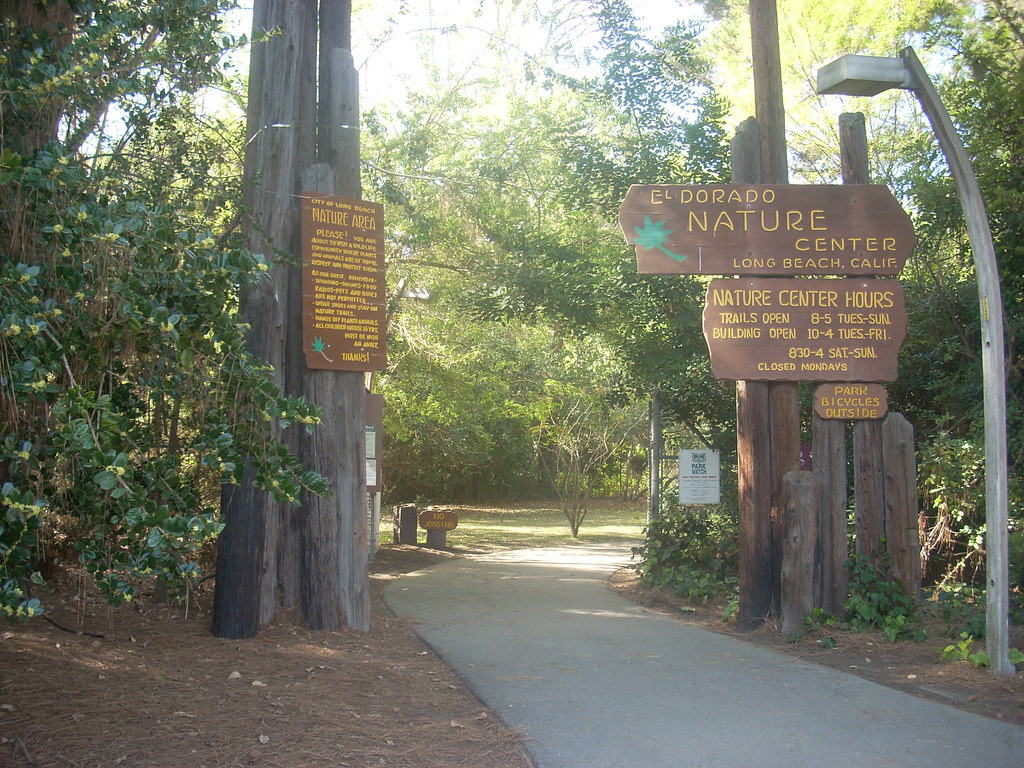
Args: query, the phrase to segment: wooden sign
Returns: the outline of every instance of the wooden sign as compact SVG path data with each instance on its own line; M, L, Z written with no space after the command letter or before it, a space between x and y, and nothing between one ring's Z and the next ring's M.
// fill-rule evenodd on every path
M441 530L446 531L455 529L458 524L458 515L454 510L446 509L438 509L428 508L419 515L419 526L429 531L434 530Z
M915 244L912 222L888 189L882 185L735 185L632 185L620 209L619 222L628 243L635 246L639 273L746 275L898 275Z
M907 329L903 288L897 280L845 279L716 278L709 283L703 315L703 327L710 354L713 375L720 379L784 381L873 382L894 381L897 376L897 355Z
M884 387L878 384L860 383L830 383L817 385L813 395L813 407L816 414L823 419L848 420L867 420L883 418L888 411L888 401L887 392Z
M303 348L308 368L360 371L382 370L386 365L386 303L383 248L383 208L378 204L330 195L304 192L301 201L301 241L303 308Z

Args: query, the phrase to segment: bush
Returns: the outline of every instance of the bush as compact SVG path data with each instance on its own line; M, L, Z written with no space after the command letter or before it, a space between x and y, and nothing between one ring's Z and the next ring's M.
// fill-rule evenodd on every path
M644 544L633 549L634 558L640 558L634 567L646 585L672 587L680 596L703 601L735 585L738 551L738 530L735 518L720 507L705 508L684 507L675 500L663 505L663 513L646 529Z
M861 632L873 626L882 630L889 640L894 641L905 638L921 641L925 639L926 633L919 625L917 619L918 606L913 598L905 594L900 583L887 580L879 569L866 557L855 555L848 562L849 574L849 596L844 606L846 620L854 631Z

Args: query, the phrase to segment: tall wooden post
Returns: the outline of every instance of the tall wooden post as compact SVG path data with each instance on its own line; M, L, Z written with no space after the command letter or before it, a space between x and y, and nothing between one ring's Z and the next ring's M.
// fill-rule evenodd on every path
M323 410L323 421L305 442L304 457L308 465L329 479L332 495L326 498L308 495L305 504L308 520L320 520L320 528L333 536L332 551L321 553L321 559L303 570L304 583L317 579L333 582L329 590L304 590L303 604L307 620L313 628L335 629L336 621L365 632L369 627L369 593L367 569L369 537L366 509L364 420L365 412L365 389L363 372L323 370L304 370L305 396ZM319 101L317 141L318 160L332 170L334 194L357 199L361 197L359 132L358 77L351 54L351 0L320 0ZM308 552L312 554L316 529L311 527Z
M780 602L783 531L783 478L786 473L799 468L799 409L796 383L737 382L737 434L740 523L740 627L751 630L777 612ZM749 0L756 116L759 133L760 171L757 178L733 179L751 183L784 184L788 182L785 135L785 125L777 17L775 0Z
M842 612L847 593L847 578L845 563L848 557L847 528L847 459L845 425L843 421L822 419L815 413L812 417L812 453L815 471L822 479L822 503L820 525L821 553L821 607L830 615L838 615ZM839 118L840 153L843 183L848 184L867 184L869 176L866 133L863 113L843 113Z
M885 528L885 515L883 489L883 469L881 463L881 422L872 420L855 422L853 429L854 455L855 516L856 531L855 544L857 554L873 559L882 556L882 540ZM839 121L841 162L843 182L847 184L869 184L869 169L866 133L863 114L841 114Z
M280 0L256 0L253 11L254 42L251 57L245 169L245 205L251 217L247 226L247 245L253 252L263 254L273 266L269 280L252 287L241 297L240 314L251 326L248 342L253 354L273 367L275 384L289 392L286 374L286 325L291 312L289 266L274 262L275 251L294 252L297 247L299 170L310 161L313 125L311 52L315 49L315 16L305 3L291 3ZM219 539L214 605L214 633L220 637L243 638L255 636L260 624L272 618L283 596L279 588L278 555L287 512L272 496L253 486L253 471L247 467L240 486L225 486L222 492L222 513L226 526Z

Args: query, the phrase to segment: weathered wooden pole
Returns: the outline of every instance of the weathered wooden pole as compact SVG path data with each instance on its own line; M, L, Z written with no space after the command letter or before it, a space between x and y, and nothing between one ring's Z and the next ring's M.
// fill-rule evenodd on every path
M822 586L820 605L828 613L835 616L841 615L847 594L847 577L845 565L848 555L847 528L847 459L845 423L839 420L822 419L815 412L812 417L812 453L815 472L820 474L822 482L822 505L820 523L820 582ZM840 153L843 183L848 184L867 184L869 175L865 123L862 113L843 113L839 118Z
M299 171L310 158L313 131L311 59L315 46L315 19L306 4L273 0L256 0L253 9L253 43L251 57L244 174L244 204L250 215L246 235L248 247L271 263L270 279L248 289L240 299L240 314L252 326L247 340L252 354L272 366L275 384L286 392L286 327L289 314L289 267L275 261L275 251L294 252L297 246ZM213 629L219 637L242 638L255 636L261 623L271 619L278 606L278 556L284 509L270 494L255 488L253 470L247 467L240 484L222 489L222 515L226 526L219 539Z
M916 600L920 597L921 579L917 484L914 433L913 427L901 413L890 413L882 424L881 441L882 462L884 467L884 493L886 509L886 545L890 560L889 577L899 582L908 596Z
M741 629L756 629L772 611L772 566L770 429L767 416L770 406L767 385L761 382L738 381L736 385L737 463L739 502L739 596ZM737 129L731 145L732 183L761 183L761 137L757 120L749 117Z
M782 569L781 632L788 634L801 629L805 618L810 616L817 603L815 575L816 552L820 537L819 524L819 509L822 490L820 473L801 471L792 471L783 476L785 502L784 521L785 525Z
M740 530L740 627L750 630L778 611L781 590L783 478L786 473L799 468L799 404L796 384L788 382L748 382L737 382L737 430ZM756 120L759 131L760 170L758 179L733 179L751 183L788 184L788 166L786 157L785 124L777 17L775 0L750 0L750 20Z
M329 479L331 496L305 495L306 526L304 539L303 586L303 607L307 622L316 629L334 629L344 624L361 631L369 629L368 546L365 477L365 389L363 372L305 369L303 379L306 398L323 410L322 423L302 442L305 464ZM317 143L318 164L330 169L334 194L356 199L361 197L359 150L358 77L351 55L351 3L347 0L320 0L319 94Z

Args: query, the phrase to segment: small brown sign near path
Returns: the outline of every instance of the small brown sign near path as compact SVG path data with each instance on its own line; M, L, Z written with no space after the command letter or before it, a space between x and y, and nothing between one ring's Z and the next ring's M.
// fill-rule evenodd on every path
M888 393L882 385L871 383L828 383L817 385L813 395L813 407L816 414L822 419L835 420L872 420L884 418L888 411Z
M448 531L457 528L458 522L458 515L454 510L448 509L436 509L428 508L421 513L419 517L419 523L420 527L429 531L434 530Z
M628 243L635 246L639 273L739 275L898 275L915 244L912 222L885 185L734 185L632 185L619 211L619 222Z
M382 370L386 365L386 302L384 268L383 208L379 204L331 195L304 192L301 201L301 233L303 334L302 341L307 364L309 368L357 371Z
M874 279L718 278L709 282L702 324L710 353L713 375L718 379L784 381L880 382L896 380L898 351L906 333L907 319L902 286L895 280Z

